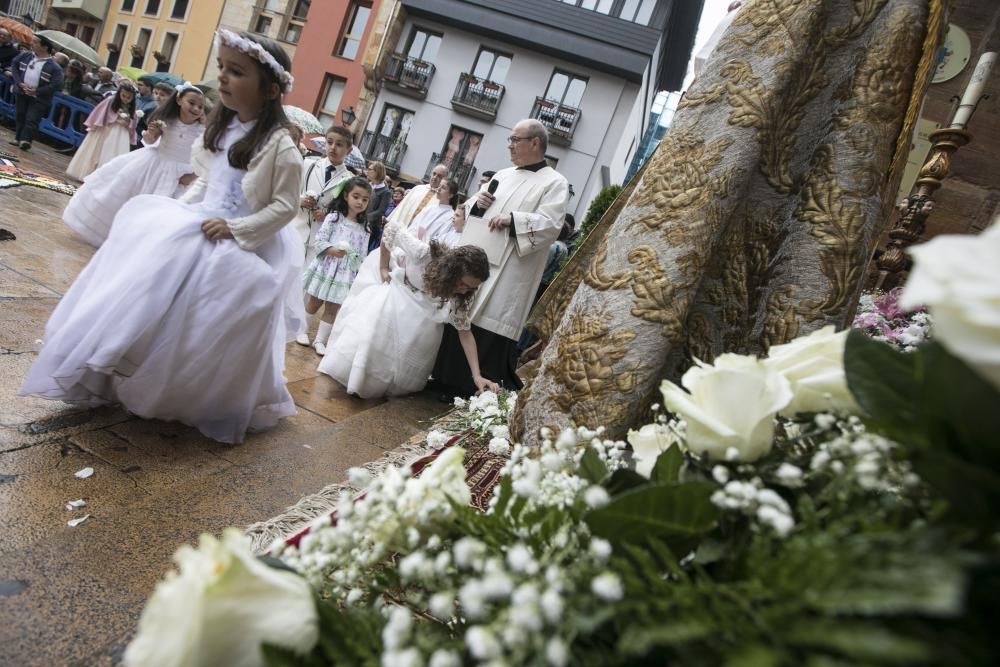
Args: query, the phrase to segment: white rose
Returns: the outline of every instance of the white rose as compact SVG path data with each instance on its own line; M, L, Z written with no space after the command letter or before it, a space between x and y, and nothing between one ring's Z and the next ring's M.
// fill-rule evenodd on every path
M658 456L676 442L676 438L671 430L664 425L656 424L648 424L643 426L638 430L629 430L627 434L627 440L632 447L636 472L648 478L652 471Z
M733 354L722 354L712 366L700 362L685 373L681 382L686 391L672 382L664 381L661 385L665 406L686 421L686 446L690 450L716 460L725 459L727 449L736 449L740 461L753 461L769 452L773 443L775 414L790 403L793 396L789 382L784 377L755 358Z
M857 405L848 389L843 361L847 330L837 333L832 325L784 344L771 347L765 365L781 374L789 381L794 395L792 401L781 412L782 416L791 417L804 412L821 412L848 413L857 411Z
M158 585L142 613L137 634L125 651L124 661L127 666L141 667L215 665L246 667L265 665L260 644L268 643L302 653L310 651L318 640L318 618L311 588L304 579L291 572L274 569L252 556L249 540L236 528L225 530L221 541L210 535L202 534L198 549L188 546L181 547L173 557L180 571L170 573Z
M900 300L900 306L909 310L924 304L932 315L934 338L952 353L964 361L1000 390L1000 224L995 224L979 235L942 235L909 250L915 262Z

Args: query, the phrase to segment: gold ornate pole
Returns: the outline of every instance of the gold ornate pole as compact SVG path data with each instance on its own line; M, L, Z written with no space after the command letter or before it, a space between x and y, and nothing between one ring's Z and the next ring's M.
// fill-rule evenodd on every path
M930 138L933 144L930 157L920 170L915 186L909 197L902 200L898 208L900 215L895 227L889 232L890 239L883 253L876 261L879 272L875 287L879 290L891 289L902 282L909 267L909 260L905 254L906 248L920 240L924 232L926 219L934 207L933 195L941 186L944 179L950 175L952 154L971 140L971 135L963 129L945 128L932 132Z
M905 253L906 248L920 240L925 228L925 222L934 206L933 194L942 186L942 181L951 174L951 162L953 154L961 147L969 143L972 137L965 129L980 101L989 96L982 94L986 81L997 55L994 51L983 54L973 73L963 96L956 107L950 127L931 132L932 147L930 156L921 169L911 194L899 204L899 219L889 234L890 239L883 254L875 261L879 271L875 286L879 290L889 289L901 284L909 267L909 261Z

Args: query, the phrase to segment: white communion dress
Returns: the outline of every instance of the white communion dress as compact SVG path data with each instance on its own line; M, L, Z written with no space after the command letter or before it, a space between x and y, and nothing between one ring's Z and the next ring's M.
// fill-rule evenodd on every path
M117 402L137 416L184 422L217 442L242 443L247 431L267 428L297 411L283 379L286 336L299 328L289 304L300 303L301 242L288 224L254 251L243 250L234 240L210 242L200 229L204 220L215 217L230 219L252 212L240 185L246 172L228 165L228 148L252 127L233 119L210 168L202 200L193 204L155 195L141 195L127 202L117 215L108 238L59 303L46 326L44 343L19 393L93 406Z
M178 182L181 176L192 173L191 151L194 141L202 135L203 127L199 124L185 124L176 119L167 123L157 144L120 155L108 162L86 177L82 186L72 197L63 214L63 221L89 244L99 247L107 238L116 215L125 202L141 194L154 194L174 198L180 196L185 188Z
M395 222L391 222L385 227L382 244L391 250L390 283L383 283L380 276L378 250L368 255L335 321L319 371L332 377L346 387L348 392L366 398L401 395L419 391L426 385L440 345L444 323L449 321L459 330L470 330L468 318L447 304L442 308L438 307L439 302L423 292L423 273L431 258L429 244L421 240Z

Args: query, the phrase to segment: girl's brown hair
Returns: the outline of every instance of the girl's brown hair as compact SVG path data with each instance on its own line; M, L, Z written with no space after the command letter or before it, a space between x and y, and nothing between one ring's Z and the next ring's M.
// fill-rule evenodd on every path
M290 124L283 109L280 92L282 85L270 67L252 58L256 65L260 76L260 92L265 101L254 126L247 135L238 141L229 149L228 156L230 165L238 169L247 169L253 157L277 128L289 128ZM213 110L206 124L203 142L205 148L215 153L221 149L220 142L230 122L236 116L236 112L219 103ZM291 71L291 62L285 51L274 41L262 36L246 32L239 32L240 37L260 44L287 71ZM278 95L271 99L272 85L276 85L279 91Z
M470 276L482 281L488 280L490 273L489 261L485 251L478 247L467 245L449 249L436 241L430 241L431 260L424 272L423 279L425 287L432 297L439 300L439 307L443 307L450 300L458 311L468 310L475 295L475 290L465 294L456 294L455 287L464 276Z
M163 105L152 112L148 121L159 120L166 122L180 118L181 112L180 102L185 96L197 94L205 97L200 89L188 88L179 93L175 89L167 100Z

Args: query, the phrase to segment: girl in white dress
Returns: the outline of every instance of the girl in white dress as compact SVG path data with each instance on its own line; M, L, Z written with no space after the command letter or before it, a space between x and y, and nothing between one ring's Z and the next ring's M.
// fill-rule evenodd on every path
M130 82L124 81L113 95L109 95L96 105L84 123L88 133L66 169L66 174L74 179L82 181L99 167L119 156L128 153L136 142L136 90Z
M454 247L454 243L444 241L448 231L452 229L452 223L455 207L458 203L459 189L457 182L451 178L441 183L436 193L436 201L429 202L412 220L408 228L420 238L426 242L437 241L448 247Z
M283 378L286 333L297 331L298 321L288 322L287 311L297 303L301 314L301 242L289 225L297 210L302 158L289 137L280 97L292 87L289 56L275 43L259 36L217 30L220 105L213 113L191 159L198 179L180 201L157 195L141 195L127 202L117 215L108 238L60 302L46 326L43 346L19 393L93 406L116 402L140 417L182 421L221 443L241 443L247 431L270 427L296 410Z
M360 267L367 254L371 230L370 223L365 216L372 190L371 186L364 178L354 177L346 182L337 198L330 204L329 211L322 225L316 233L310 248L312 259L303 276L304 288L308 296L305 306L306 314L313 315L323 306L323 313L314 344L315 351L321 355L325 354L325 344L341 306L348 294Z
M116 214L126 201L140 194L154 194L177 198L195 178L191 164L191 152L194 141L201 136L204 105L204 96L201 90L189 82L178 86L166 103L151 114L143 138L144 148L118 156L86 177L84 183L71 199L63 214L63 221L89 244L98 247L106 240Z
M402 229L397 222L390 222L383 231L382 246L392 256L385 282L371 276L379 276L379 252L368 255L360 274L334 325L319 371L329 375L346 387L347 392L366 398L407 394L421 390L427 383L440 343L445 322L450 321L459 332L473 380L479 390L496 390L497 386L480 375L475 339L470 330L469 309L478 286L489 277L489 263L484 251L474 246L464 246L448 250L436 242L426 243L408 229Z

